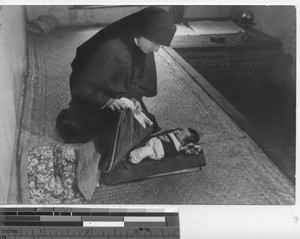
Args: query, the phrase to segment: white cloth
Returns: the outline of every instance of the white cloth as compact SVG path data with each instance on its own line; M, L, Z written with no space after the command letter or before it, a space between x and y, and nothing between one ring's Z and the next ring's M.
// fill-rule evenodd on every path
M136 164L140 162L145 158L147 158L147 157L151 159L158 160L162 159L165 155L165 153L161 139L157 137L153 137L148 141L144 147L141 147L134 150L130 153L129 160L132 163ZM182 149L182 147L180 143L174 134L175 133L169 133L168 135L170 136L174 144L177 151L183 150ZM169 138L167 138L168 143L169 142Z
M134 150L130 153L129 160L132 163L136 164L142 161L143 159L148 157L148 158L156 160L159 160L164 157L165 154L164 151L162 143L160 139L156 137L154 137L149 140L144 147L141 147Z
M194 35L202 35L221 34L233 34L237 33L243 29L230 20L225 20L227 21L200 21L188 22L189 27L197 34Z
M154 123L142 112L139 114L134 114L135 119L145 128L146 128L146 124L152 125ZM120 100L124 102L131 110L134 110L135 109L134 102L127 98L122 97Z
M175 133L169 133L169 135L173 141L176 149L178 151L182 150L182 146L180 142L178 140L174 134Z

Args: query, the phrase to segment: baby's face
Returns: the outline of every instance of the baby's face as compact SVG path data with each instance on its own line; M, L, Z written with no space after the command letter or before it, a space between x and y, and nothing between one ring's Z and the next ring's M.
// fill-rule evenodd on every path
M185 139L189 137L191 137L191 135L190 131L186 128L186 129L179 130L175 132L175 134L178 140L181 144L181 145L185 144Z

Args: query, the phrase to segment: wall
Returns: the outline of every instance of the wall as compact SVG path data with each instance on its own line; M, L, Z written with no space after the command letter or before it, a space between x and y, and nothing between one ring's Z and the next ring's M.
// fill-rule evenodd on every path
M271 44L262 46L257 45L249 46L240 45L234 41L230 47L230 45L222 47L218 47L188 48L176 49L179 54L196 70L218 90L219 90L226 99L233 103L238 96L242 99L254 99L260 95L270 77L272 71L274 67L274 61L278 54L278 45ZM228 42L233 40L226 39ZM234 104L236 108L239 105Z
M284 76L277 79L274 79L274 83L278 84L282 86L286 92L287 97L292 98L289 100L293 101L295 100L296 90L296 10L294 6L237 6L232 8L232 17L237 18L238 14L243 10L247 10L251 11L254 15L256 24L255 28L271 36L279 39L282 44L282 49L285 54L290 54L294 60L292 64L287 73L277 73Z
M58 20L60 24L65 25L73 25L92 24L96 23L105 24L110 23L123 17L140 10L147 6L130 6L122 7L102 8L79 10L72 9L70 5L58 5L54 6L40 5L33 5L29 6L26 6L28 18L29 21L36 19L39 15L48 15L55 16ZM231 6L196 6L186 5L184 9L184 17L187 18L229 18L231 13ZM169 6L160 6L167 10L169 9Z
M0 70L0 110L1 114L0 119L0 188L0 203L7 202L12 163L15 158L16 139L18 131L18 126L20 115L19 111L20 107L21 88L22 84L23 76L27 64L26 49L25 11L23 6L5 6L0 6Z
M229 18L231 14L231 6L207 6L203 5L201 6L197 6L193 5L193 6L186 5L185 7L184 14L184 18L198 18L202 19L221 18Z
M147 6L134 6L118 7L114 7L90 9L79 9L81 10L72 9L72 5L58 5L54 6L38 5L33 5L31 6L26 6L27 11L28 21L34 20L41 15L48 15L56 17L61 25L75 25L94 24L98 23L101 24L105 24L113 22L122 18L130 14L139 11ZM163 8L168 9L166 6Z

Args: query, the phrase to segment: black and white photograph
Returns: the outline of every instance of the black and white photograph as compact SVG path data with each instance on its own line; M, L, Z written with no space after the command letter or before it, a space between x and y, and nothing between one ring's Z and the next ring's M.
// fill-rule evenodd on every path
M295 205L296 159L296 7L291 5L148 5L0 5L0 113L0 204L59 204L84 205L88 204L181 205Z

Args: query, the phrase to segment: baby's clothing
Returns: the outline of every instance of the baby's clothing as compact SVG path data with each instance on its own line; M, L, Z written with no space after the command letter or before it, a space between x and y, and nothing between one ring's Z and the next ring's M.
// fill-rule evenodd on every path
M167 134L154 137L149 140L144 147L141 147L134 150L130 153L129 161L132 163L136 164L140 162L145 158L149 157L150 159L159 160L162 158L173 155L182 150L181 144L180 143L176 137L173 130L173 132Z

